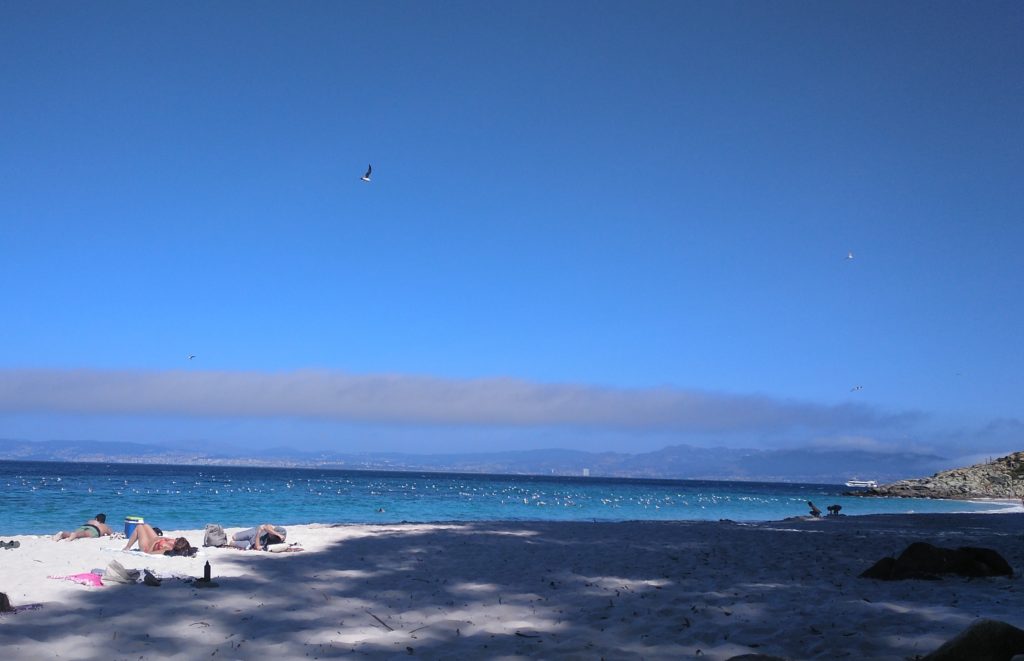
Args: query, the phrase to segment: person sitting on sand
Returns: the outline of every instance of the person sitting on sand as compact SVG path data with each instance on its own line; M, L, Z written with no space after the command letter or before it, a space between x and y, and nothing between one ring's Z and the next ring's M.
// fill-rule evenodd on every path
M152 526L141 522L136 527L123 550L129 550L137 541L140 550L150 554L177 555L193 555L195 551L186 538L182 537L175 539L158 535Z
M91 519L73 531L60 531L53 536L54 541L67 540L71 541L81 538L98 538L102 536L109 536L113 534L113 530L105 524L106 516L104 513L98 513L95 518Z
M287 534L285 527L268 524L263 524L256 527L240 531L232 535L231 545L237 548L257 550L264 550L267 546L284 542Z

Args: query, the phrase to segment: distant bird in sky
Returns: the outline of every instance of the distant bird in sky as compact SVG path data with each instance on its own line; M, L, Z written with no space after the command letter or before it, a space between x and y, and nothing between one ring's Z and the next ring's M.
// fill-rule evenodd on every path
M854 259L854 255L852 251L848 251L848 253L846 259L848 260L852 260Z
M193 360L196 356L193 354L189 354L187 357L188 360Z
M372 165L368 165L367 171L365 173L361 178L362 181L366 182L370 182L371 178L372 169Z
M849 390L852 392L859 391L863 389L863 386L861 385L856 385Z

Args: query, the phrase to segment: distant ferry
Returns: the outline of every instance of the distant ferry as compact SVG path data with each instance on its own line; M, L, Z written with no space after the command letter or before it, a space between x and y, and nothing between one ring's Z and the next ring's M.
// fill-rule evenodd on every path
M862 480L852 479L845 482L846 487L878 488L878 483L874 480Z

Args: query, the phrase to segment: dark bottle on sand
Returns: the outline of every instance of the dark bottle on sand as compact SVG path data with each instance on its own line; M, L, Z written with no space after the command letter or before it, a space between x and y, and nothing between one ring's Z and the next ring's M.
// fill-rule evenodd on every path
M206 561L204 568L204 576L203 580L208 582L211 581L211 567L209 561Z

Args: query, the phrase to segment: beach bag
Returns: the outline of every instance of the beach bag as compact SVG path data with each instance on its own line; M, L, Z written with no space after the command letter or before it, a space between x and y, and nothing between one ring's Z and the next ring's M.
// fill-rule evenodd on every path
M227 536L223 528L218 524L210 523L205 526L205 532L203 545L207 547L222 547L227 545Z

